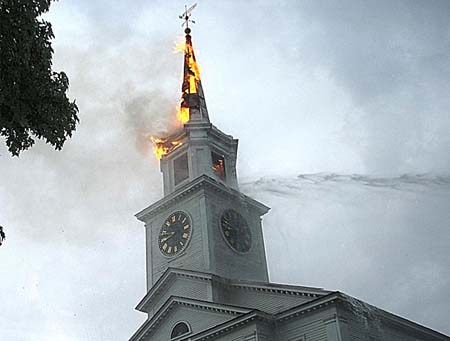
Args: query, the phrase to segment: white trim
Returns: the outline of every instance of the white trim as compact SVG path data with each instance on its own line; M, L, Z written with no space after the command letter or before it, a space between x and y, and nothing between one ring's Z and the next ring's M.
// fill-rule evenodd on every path
M178 324L183 323L188 327L188 332L178 336L174 338L173 339L170 334L170 340L171 341L176 341L181 339L191 334L192 334L192 329L190 325L187 321L183 320L182 321L178 321L173 324L171 328L171 333L172 335L172 333L174 329Z

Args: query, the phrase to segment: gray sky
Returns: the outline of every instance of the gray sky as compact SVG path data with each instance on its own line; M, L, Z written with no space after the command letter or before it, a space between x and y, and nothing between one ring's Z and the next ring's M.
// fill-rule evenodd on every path
M198 1L192 35L210 116L216 126L240 139L238 171L245 191L274 208L265 219L265 234L271 280L277 282L317 286L340 290L401 315L448 333L450 277L450 233L450 96L450 3L446 1L245 1ZM150 1L62 0L52 5L49 16L55 31L54 69L66 71L71 82L70 96L78 101L81 122L74 136L59 153L40 142L18 159L9 157L3 142L0 146L0 225L6 226L7 241L0 249L0 338L12 340L122 340L133 334L145 316L132 310L145 293L143 227L132 215L161 196L161 175L146 137L172 128L180 92L182 56L172 53L174 42L183 35L177 16L185 6L183 1ZM293 210L300 223L295 233L286 228L292 223L283 217ZM288 250L285 255L275 251L282 248ZM319 173L297 178L298 174Z

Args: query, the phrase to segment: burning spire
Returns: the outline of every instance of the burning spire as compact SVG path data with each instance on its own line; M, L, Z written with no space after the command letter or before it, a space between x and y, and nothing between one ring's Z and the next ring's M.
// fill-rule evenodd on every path
M196 22L190 19L193 9L198 5L195 4L189 8L185 7L185 12L178 17L184 20L182 26L186 26L185 31L185 44L176 46L177 51L183 50L184 54L184 60L181 102L177 110L177 118L183 124L188 123L192 121L209 123L209 118L200 77L200 71L195 56L192 44L191 31L188 24ZM151 137L153 144L153 151L157 158L161 159L175 149L181 146L182 141L170 138L159 138Z
M191 120L210 122L209 119L200 76L200 70L195 57L194 50L192 45L191 30L189 27L189 22L195 23L196 22L190 19L193 10L197 4L195 4L178 17L184 20L183 26L186 25L185 33L184 60L182 92L182 97L179 112L179 118L184 124Z

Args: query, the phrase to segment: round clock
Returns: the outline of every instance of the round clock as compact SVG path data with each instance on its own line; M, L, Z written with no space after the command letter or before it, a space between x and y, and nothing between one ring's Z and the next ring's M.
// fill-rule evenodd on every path
M162 254L170 257L174 256L178 254L185 249L190 239L192 230L191 221L189 217L185 212L178 211L169 215L169 216L164 222L160 230L158 238L158 242L159 248Z
M245 253L249 251L251 247L252 242L252 238L251 231L246 221L242 215L236 211L232 209L228 209L223 212L220 219L220 225L223 236L230 247L234 250L238 252Z

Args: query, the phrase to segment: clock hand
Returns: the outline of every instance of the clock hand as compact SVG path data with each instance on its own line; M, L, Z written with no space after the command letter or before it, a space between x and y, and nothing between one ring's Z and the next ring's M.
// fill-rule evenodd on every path
M174 236L176 232L170 232L170 235L162 239L161 238L161 242L165 242L166 241Z

